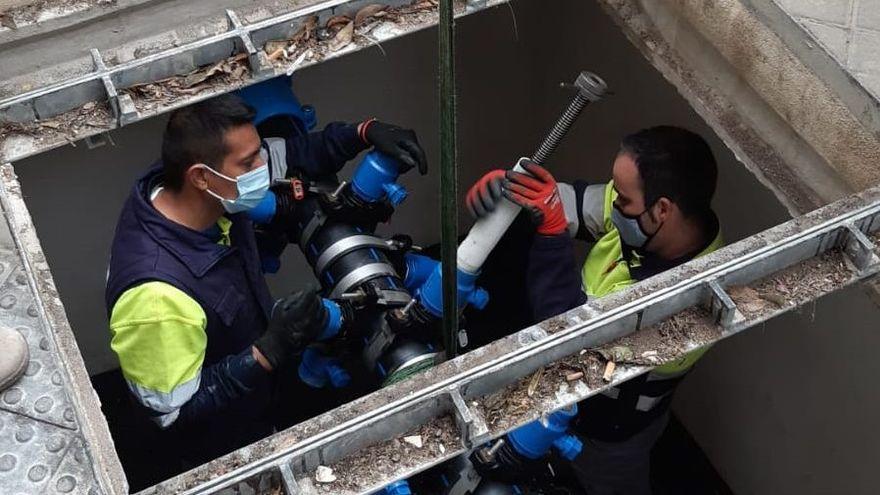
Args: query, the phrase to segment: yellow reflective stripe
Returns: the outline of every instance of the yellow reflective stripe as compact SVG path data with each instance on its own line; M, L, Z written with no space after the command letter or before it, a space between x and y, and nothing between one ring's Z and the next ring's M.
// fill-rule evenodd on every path
M613 208L613 203L616 199L618 195L615 188L614 190L613 179L606 184L604 195L604 204L603 213L605 228L605 232L609 232L616 230L611 219L611 212Z
M231 246L230 233L230 229L233 222L225 216L221 216L217 222L218 227L220 228L221 234L220 238L217 243L224 246Z
M673 375L669 377L679 376L684 371L692 367L711 347L711 345L707 345L689 352L677 360L671 361L655 368L651 373L652 375L657 374L660 379L665 378L664 375Z
M171 394L177 387L194 381L199 375L204 358L207 341L205 330L207 323L205 312L196 301L172 285L157 281L150 281L132 288L123 293L114 306L110 317L111 347L118 356L123 374L131 385L165 394Z

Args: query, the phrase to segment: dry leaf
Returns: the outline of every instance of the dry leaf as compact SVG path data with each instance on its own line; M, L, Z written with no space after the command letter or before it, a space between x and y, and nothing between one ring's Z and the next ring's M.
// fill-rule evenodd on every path
M619 345L618 346L614 346L609 349L599 349L598 351L607 361L623 362L632 360L634 358L634 354L631 348Z
M343 15L340 15L329 18L325 26L328 29L334 29L341 26L347 26L347 24L351 22L351 18L347 16Z
M267 55L271 55L275 53L279 50L283 50L287 48L289 41L287 40L269 40L264 46L264 50Z
M385 10L387 6L380 4L371 4L364 7L357 12L354 22L356 26L360 25L366 20Z
M349 22L345 27L340 30L329 44L329 49L334 52L338 51L346 47L352 42L354 33L354 22Z
M307 18L292 39L293 43L299 43L310 40L314 35L318 21L318 17L313 15Z
M527 390L527 396L533 396L543 375L544 369L543 367L536 371L531 378Z

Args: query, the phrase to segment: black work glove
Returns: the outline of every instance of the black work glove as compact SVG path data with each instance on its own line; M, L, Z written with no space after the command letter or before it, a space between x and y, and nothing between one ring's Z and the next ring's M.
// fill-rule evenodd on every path
M273 310L266 332L254 342L254 346L259 350L274 369L292 356L301 352L306 346L317 338L327 322L329 315L315 289L308 289L295 292L277 302Z
M421 147L414 131L378 121L369 121L365 123L364 139L377 150L397 160L400 164L399 173L404 173L417 166L421 175L425 175L427 171L427 163L425 153Z

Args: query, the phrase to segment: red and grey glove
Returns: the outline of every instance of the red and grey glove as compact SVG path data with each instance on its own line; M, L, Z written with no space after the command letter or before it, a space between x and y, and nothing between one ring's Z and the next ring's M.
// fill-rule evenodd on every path
M503 196L502 191L502 186L505 176L505 171L498 169L489 172L479 179L468 191L465 200L466 207L473 218L478 219L495 210L496 206Z
M533 221L537 226L537 233L544 235L557 235L564 232L568 226L555 178L544 168L531 162L523 161L523 167L529 174L520 173L511 170L506 172L506 179L503 184L502 192L506 198L520 206L530 213Z

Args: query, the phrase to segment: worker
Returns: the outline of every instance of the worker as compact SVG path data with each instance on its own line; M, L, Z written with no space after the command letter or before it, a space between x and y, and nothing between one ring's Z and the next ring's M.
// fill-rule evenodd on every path
M264 437L274 430L269 416L275 380L296 380L295 370L272 373L295 365L290 362L322 329L328 314L315 290L299 291L273 302L262 272L253 224L245 214L265 197L272 178L288 176L288 170L299 169L311 177L336 173L349 160L370 146L396 159L401 174L414 167L426 172L425 156L413 131L372 120L355 125L331 122L321 132L262 140L253 124L254 110L236 95L224 95L172 112L165 129L160 160L136 183L121 212L112 247L105 297L110 322L111 346L119 360L123 376L138 407L157 427L163 454L179 458L184 468L194 466Z
M482 177L468 192L465 205L476 218L490 213L504 196L520 206L528 213L537 229L530 248L526 277L528 296L535 321L543 320L583 304L589 298L599 298L719 248L722 244L718 220L710 205L716 187L717 167L709 146L699 135L676 126L657 126L625 136L613 161L611 181L606 184L558 183L547 170L533 163L525 165L525 172L494 170ZM649 453L667 423L673 392L684 375L705 350L705 347L580 403L575 429L583 439L584 450L571 465L578 482L588 494L650 494ZM594 242L580 271L575 264L573 238Z

